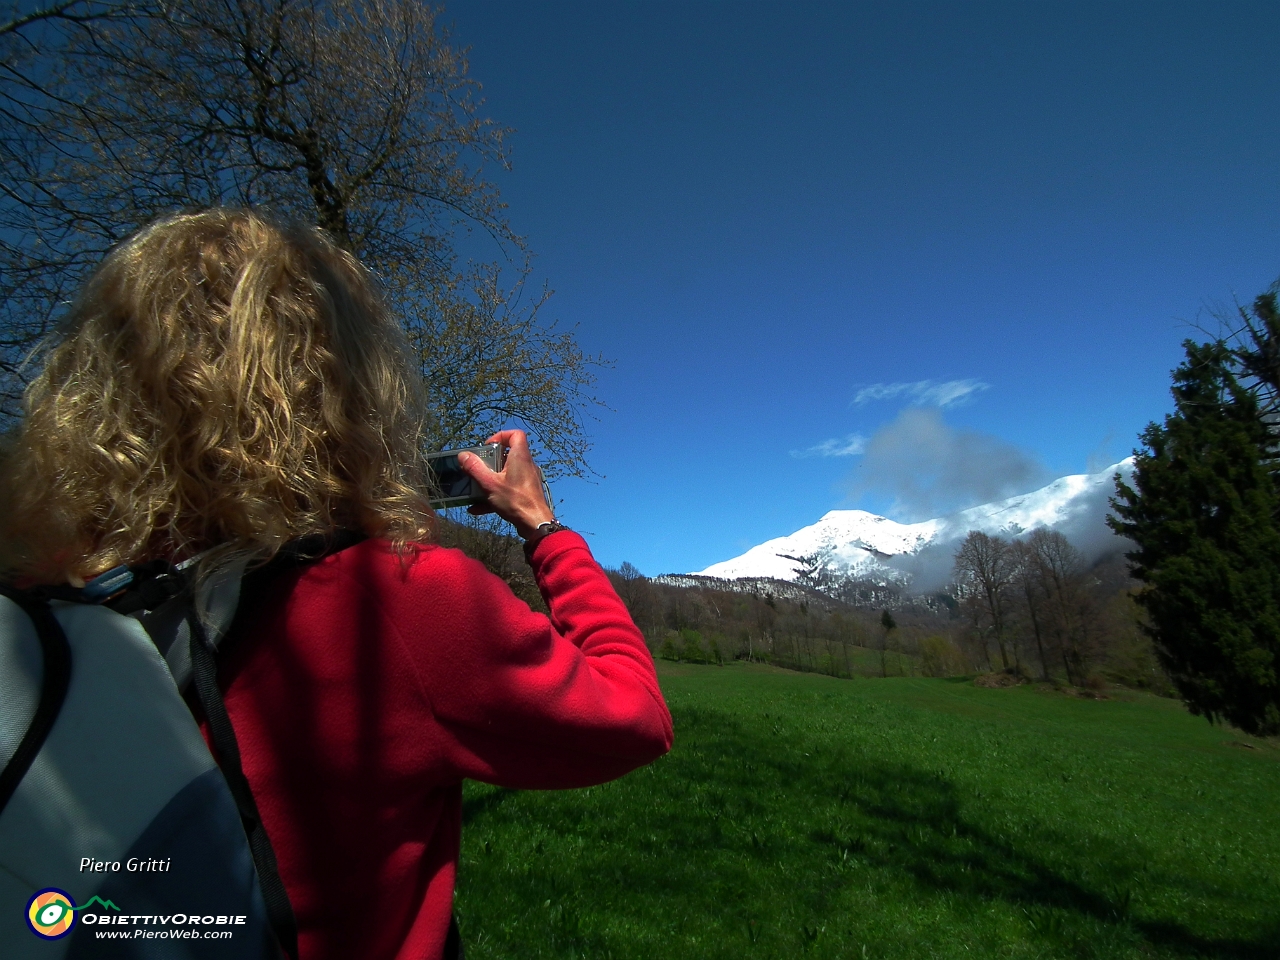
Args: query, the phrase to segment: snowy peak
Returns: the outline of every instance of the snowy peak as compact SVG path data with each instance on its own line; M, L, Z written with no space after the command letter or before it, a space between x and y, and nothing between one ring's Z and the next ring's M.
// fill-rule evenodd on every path
M1097 507L1099 503L1106 505L1109 498L1115 494L1114 477L1118 473L1127 478L1132 476L1133 458L1128 458L1099 473L1067 476L1054 481L1040 490L961 511L947 519L948 525L966 527L965 531L976 529L989 533L1006 532L1014 534L1042 527L1056 528Z
M950 548L972 530L1012 537L1043 527L1059 530L1084 549L1104 543L1113 536L1104 523L1117 472L1127 479L1132 476L1133 462L1131 457L1099 473L1065 476L1038 490L967 509L945 517L905 525L862 510L832 510L817 522L792 534L767 541L734 558L710 566L698 574L726 579L766 577L789 581L796 579L797 558L817 553L825 556L830 567L848 575L904 583L918 578L928 566L936 567L942 550ZM939 555L928 565L929 554Z
M841 566L852 569L875 568L882 559L919 550L935 538L939 521L933 520L912 524L904 524L861 510L835 510L824 515L818 522L787 536L774 539L752 548L739 557L713 565L701 571L701 575L732 579L743 577L769 577L789 581L795 578L796 558L815 553L827 553Z

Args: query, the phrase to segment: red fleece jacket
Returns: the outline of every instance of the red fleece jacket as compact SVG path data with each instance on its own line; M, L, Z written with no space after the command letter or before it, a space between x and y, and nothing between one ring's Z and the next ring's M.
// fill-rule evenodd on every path
M368 540L278 579L260 596L243 597L219 675L244 765L298 921L300 960L440 958L450 917L461 833L461 779L468 778L514 788L571 788L609 781L664 754L672 745L672 726L644 640L581 537L567 530L543 538L531 561L551 618L533 612L500 580L458 551L425 545L403 570L386 541Z

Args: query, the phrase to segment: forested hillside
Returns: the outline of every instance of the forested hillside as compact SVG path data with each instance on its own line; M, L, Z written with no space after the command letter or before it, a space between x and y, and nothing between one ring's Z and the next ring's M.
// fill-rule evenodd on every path
M849 580L829 585L822 591L795 583L768 580L726 581L703 577L646 578L627 563L609 575L659 658L697 662L756 661L839 677L913 675L944 676L1003 671L1013 676L1087 687L1113 682L1164 693L1170 689L1148 640L1141 632L1123 555L1116 552L1086 567L1064 539L1049 544L1058 551L1039 562L1028 556L996 585L998 628L987 592L959 569L957 581L943 592L912 596L881 582ZM1013 545L990 537L1013 556Z

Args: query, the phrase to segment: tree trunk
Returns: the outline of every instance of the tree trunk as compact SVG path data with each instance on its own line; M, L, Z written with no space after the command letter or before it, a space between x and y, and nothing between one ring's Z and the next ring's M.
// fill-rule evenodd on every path
M1047 659L1044 648L1041 629L1034 605L1029 603L1029 609L1041 664L1042 670L1042 678L1045 682L1049 682L1050 678L1047 667Z

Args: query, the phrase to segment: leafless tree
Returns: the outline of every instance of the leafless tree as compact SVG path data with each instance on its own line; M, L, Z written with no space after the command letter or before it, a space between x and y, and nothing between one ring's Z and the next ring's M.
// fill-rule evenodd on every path
M443 444L478 439L501 422L520 421L535 434L552 473L582 473L586 445L581 413L595 402L590 393L598 358L585 357L569 331L557 331L537 317L546 297L522 297L529 257L485 171L508 166L506 130L481 116L477 83L469 77L467 59L437 22L437 11L414 0L146 0L136 3L82 0L41 7L19 3L9 27L0 31L4 63L0 83L0 413L12 419L27 375L19 360L51 329L68 294L111 246L162 212L220 204L252 205L323 227L373 269L413 337L437 411L434 440ZM504 270L460 258L460 244L473 235L488 237Z
M971 531L958 548L955 559L956 580L970 588L977 608L983 616L979 620L995 641L1000 654L1003 669L1008 670L1010 666L1006 633L1006 623L1015 568L1009 542L978 531ZM1016 644L1014 669L1020 669Z
M611 579L620 597L627 606L632 609L639 604L648 586L647 578L630 562L624 562L616 571L612 571Z
M469 292L460 292L461 279L443 280L425 289L408 331L433 405L434 419L429 431L429 442L439 450L479 442L505 424L518 421L536 437L540 465L549 477L586 474L585 462L590 446L583 419L597 403L590 393L595 381L595 369L606 365L602 358L585 356L572 333L543 322L539 315L547 294L531 304L523 304L500 286L498 270L486 266L469 271Z
M78 110L78 90L67 80L66 66L73 41L136 13L132 4L99 0L56 0L44 3L14 2L8 19L0 23L0 422L2 427L15 417L21 386L21 359L51 329L51 318L95 257L81 251L88 222L78 225L80 211L68 209L56 190L61 167L78 146L68 130L59 128L58 119Z
M1014 569L1013 579L1014 589L1021 599L1023 610L1031 627L1041 667L1041 678L1047 683L1050 679L1048 664L1050 660L1045 650L1046 606L1049 600L1042 577L1042 569L1035 549L1027 540L1017 540L1011 544Z
M1080 554L1061 532L1040 528L1031 534L1027 542L1040 594L1046 602L1043 608L1048 614L1047 623L1064 666L1069 684L1082 685L1087 678L1093 635L1092 599L1088 591L1087 572Z
M839 645L843 656L845 676L852 677L852 667L848 647L849 641L847 624L844 617L838 610L830 615L830 627L832 640ZM833 673L837 672L834 650L829 646L829 653L833 669Z
M633 619L642 630L655 631L658 626L657 606L652 584L631 562L624 562L618 569L609 571L609 576L619 596L627 607Z

